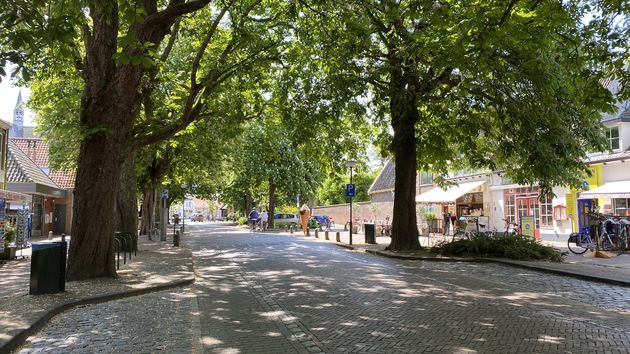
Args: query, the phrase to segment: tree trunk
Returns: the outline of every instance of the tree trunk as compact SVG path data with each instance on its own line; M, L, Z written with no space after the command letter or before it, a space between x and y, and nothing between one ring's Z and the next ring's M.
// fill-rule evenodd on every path
M245 217L247 217L249 213L253 206L253 203L251 195L248 193L246 193L245 196Z
M268 222L269 228L273 228L274 226L275 201L275 196L276 186L275 182L271 176L269 179L269 199L268 218Z
M135 152L129 152L125 160L121 169L121 179L117 196L116 210L117 220L116 231L120 231L130 233L136 237L138 232L137 228L138 226L136 186L135 161ZM132 246L132 250L137 250L137 242L134 242Z
M418 236L415 207L416 181L416 173L417 165L416 158L415 125L419 118L413 82L407 82L403 78L403 70L394 66L390 83L391 90L390 99L390 110L394 134L392 144L395 162L395 189L391 244L386 248L393 251L414 250L421 249Z
M151 230L153 229L156 221L155 216L156 210L155 212L156 198L155 189L148 188L144 190L143 204L142 207L141 227L140 234L143 235L150 235Z

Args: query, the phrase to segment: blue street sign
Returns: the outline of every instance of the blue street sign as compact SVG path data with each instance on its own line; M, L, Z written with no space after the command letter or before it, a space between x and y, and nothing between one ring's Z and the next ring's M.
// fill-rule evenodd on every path
M346 196L349 197L355 197L356 195L356 188L355 184L347 184L346 187Z

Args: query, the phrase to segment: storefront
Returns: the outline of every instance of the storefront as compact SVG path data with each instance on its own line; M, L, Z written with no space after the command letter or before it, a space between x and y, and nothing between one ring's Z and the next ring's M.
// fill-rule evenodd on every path
M541 198L538 186L532 187L517 187L504 190L503 201L504 199L504 219L512 223L522 225L524 217L533 217L533 222L534 234L536 239L540 239L541 228L546 229L553 230L554 226L553 222L554 220L552 198L548 197Z
M616 217L622 217L626 218L630 217L630 180L617 181L607 182L596 188L586 191L580 193L578 199L578 220L580 227L586 226L586 221L584 215L588 210L597 210L604 214Z
M438 222L439 226L438 231L442 232L443 228L442 216L445 211L449 211L453 220L459 220L461 217L489 215L484 204L484 196L486 180L477 180L479 181L465 182L443 188L436 187L426 192L416 196L416 204L432 205L435 213L438 218Z

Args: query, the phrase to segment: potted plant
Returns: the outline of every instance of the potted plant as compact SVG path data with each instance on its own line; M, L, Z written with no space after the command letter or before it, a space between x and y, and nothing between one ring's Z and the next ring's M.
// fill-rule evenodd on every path
M9 260L15 258L15 254L16 248L9 245L14 242L15 236L15 228L6 224L5 228L4 243L4 249L3 253L0 253L0 259Z

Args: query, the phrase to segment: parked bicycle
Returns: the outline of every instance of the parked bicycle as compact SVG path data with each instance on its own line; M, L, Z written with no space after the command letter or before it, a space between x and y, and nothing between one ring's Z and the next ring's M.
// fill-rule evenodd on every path
M508 219L502 219L505 223L505 232L504 230L503 236L520 236L521 234L520 225Z
M616 220L609 216L594 212L590 212L586 215L590 218L597 220L597 224L596 228L599 233L598 237L599 243L599 250L606 251L611 251L616 250L621 253L626 252L628 241L628 226L630 223L626 220ZM582 227L579 232L570 234L567 244L570 251L575 254L582 254L589 250L594 251L598 248L591 234L591 227Z

